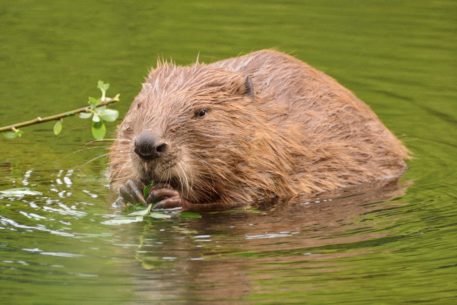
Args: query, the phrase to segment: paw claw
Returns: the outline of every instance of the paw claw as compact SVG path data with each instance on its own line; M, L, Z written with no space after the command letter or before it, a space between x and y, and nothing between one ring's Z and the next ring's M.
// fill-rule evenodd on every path
M146 201L149 203L162 201L167 198L171 198L175 197L179 198L180 196L178 192L174 190L170 189L166 189L165 188L161 189L157 189L151 190L151 191Z
M143 185L141 182L129 179L124 185L120 187L119 191L120 197L124 199L126 201L132 203L141 203L146 204L142 191Z
M182 208L182 202L181 198L177 197L171 197L173 198L169 198L162 200L155 205L154 208L155 209L167 209L178 208Z

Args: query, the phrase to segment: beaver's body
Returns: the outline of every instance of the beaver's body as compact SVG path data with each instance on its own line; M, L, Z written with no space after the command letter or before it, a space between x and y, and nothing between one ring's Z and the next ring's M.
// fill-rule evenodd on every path
M198 64L188 67L160 64L149 76L121 126L111 152L111 176L113 188L130 201L141 199L136 189L141 188L140 180L146 183L152 179L168 189L159 189L147 200L162 199L160 206L182 206L189 209L221 209L240 205L268 203L296 198L311 198L325 192L332 192L365 183L396 180L406 169L407 150L364 103L330 77L288 55L270 50L263 50L239 57L221 61L208 65Z

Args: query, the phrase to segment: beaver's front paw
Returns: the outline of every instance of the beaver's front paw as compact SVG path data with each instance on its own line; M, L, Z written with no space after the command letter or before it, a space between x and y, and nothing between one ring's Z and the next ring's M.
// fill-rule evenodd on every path
M150 194L147 199L148 203L152 202L156 202L153 209L168 209L181 207L183 211L188 209L188 203L186 200L182 199L178 191L174 190L170 188L156 188L151 190Z
M146 205L146 201L143 194L144 185L141 181L129 179L124 185L120 187L119 192L120 197L125 201L127 202L134 203L141 203Z

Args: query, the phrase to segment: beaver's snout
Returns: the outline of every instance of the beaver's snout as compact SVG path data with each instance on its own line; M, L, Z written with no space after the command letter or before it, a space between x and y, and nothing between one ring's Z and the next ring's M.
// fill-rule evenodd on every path
M162 141L158 136L151 132L147 131L142 131L136 138L134 144L134 151L141 159L146 160L150 160L158 158L162 156L166 152L167 148L167 144Z

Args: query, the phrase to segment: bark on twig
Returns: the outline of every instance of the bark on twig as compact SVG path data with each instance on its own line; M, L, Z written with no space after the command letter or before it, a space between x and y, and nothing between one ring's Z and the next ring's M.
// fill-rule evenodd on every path
M86 112L90 112L91 108L90 106L86 106L69 111L49 116L45 117L37 117L34 119L26 121L13 124L6 126L0 127L0 132L10 131L14 131L22 127L38 124L46 122L59 120L66 117L73 116L80 113ZM96 106L96 108L108 105L119 101L119 97L117 96L113 98L105 98L100 104Z

